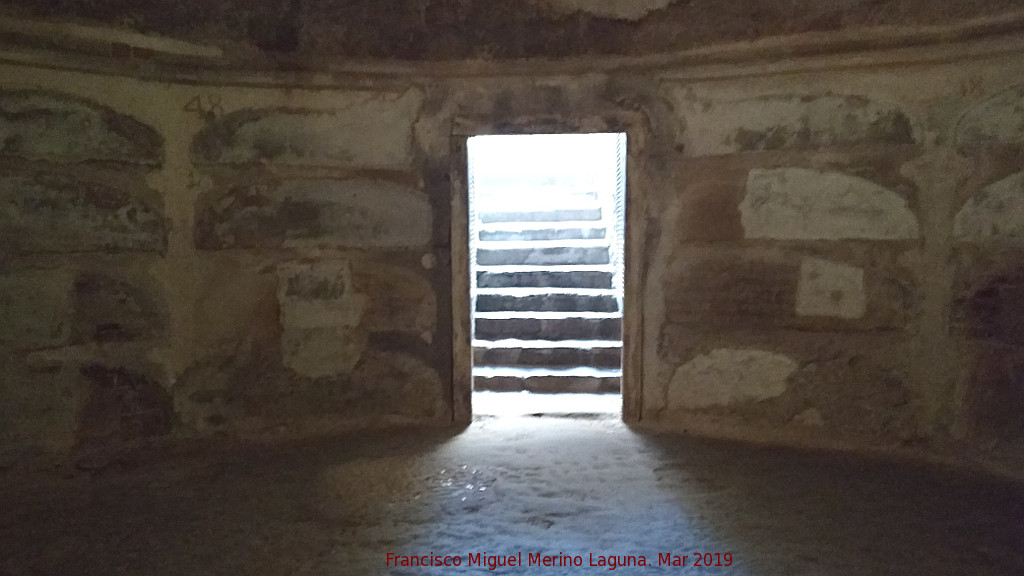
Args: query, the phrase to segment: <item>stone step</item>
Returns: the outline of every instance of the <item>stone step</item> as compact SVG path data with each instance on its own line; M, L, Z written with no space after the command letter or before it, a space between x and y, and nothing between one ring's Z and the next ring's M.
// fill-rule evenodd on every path
M587 220L576 221L574 220L561 220L559 221L503 221L487 223L482 223L478 222L475 229L479 231L523 231L553 229L592 228L609 228L614 223L604 220L599 221ZM585 209L578 206L570 209ZM545 211L551 211L551 209L545 209Z
M621 376L617 370L527 370L505 367L500 368L479 370L473 372L473 385L475 391L552 393L592 394L597 393L616 394L621 392Z
M618 303L614 295L610 294L551 293L547 294L528 294L524 295L510 294L478 294L476 298L476 312L499 312L506 311L517 312L521 311L548 312L618 312Z
M555 341L562 340L598 340L621 341L621 318L595 318L567 317L558 319L550 318L519 318L476 318L474 337L479 340L495 340L510 339Z
M508 222L552 222L575 221L598 221L602 219L603 211L599 206L590 208L569 208L550 210L525 211L521 210L513 211L497 211L477 212L480 222L485 223Z
M479 230L479 240L484 241L534 241L557 240L600 239L606 238L607 232L605 227L572 227L560 228L550 227L513 230Z
M526 318L549 319L560 319L568 317L581 318L621 318L621 314L617 312L591 312L587 311L577 312L551 311L521 311L517 312L509 311L489 311L487 312L478 312L474 314L474 318L502 319L505 318Z
M472 396L472 411L474 415L487 416L516 417L544 415L571 415L605 417L613 417L622 413L622 396L620 392L591 394L580 393L540 394L525 392L497 392L476 390Z
M583 204L596 203L602 196L601 192L592 188L585 188L545 185L518 185L510 186L489 184L485 182L477 181L475 187L474 202L478 207L496 211L507 210L519 210L523 205L534 206L541 205L546 207L573 207Z
M605 346L603 342L562 342L516 341L488 342L474 341L473 357L474 366L485 367L503 366L512 367L563 368L586 367L607 368L618 369L621 363L621 346L617 343L613 346Z
M550 265L585 264L610 264L610 258L609 249L606 245L596 247L557 247L535 248L485 249L477 249L476 261L478 265L486 266L509 265L536 265L541 266Z
M480 241L475 244L475 249L482 250L533 249L531 250L550 248L595 248L610 247L609 241L605 239L573 239L571 240L532 240L500 241Z
M586 270L561 272L545 271L485 272L477 272L477 288L528 287L592 288L609 289L613 288L613 279L614 273L610 271Z

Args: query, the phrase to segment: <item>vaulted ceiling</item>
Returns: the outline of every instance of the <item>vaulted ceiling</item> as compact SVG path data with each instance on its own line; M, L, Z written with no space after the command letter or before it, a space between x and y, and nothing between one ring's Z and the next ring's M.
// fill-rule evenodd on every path
M550 58L593 55L639 55L673 51L716 44L813 31L835 31L877 26L903 27L952 23L1024 10L1024 0L959 0L951 3L932 0L362 0L62 0L7 0L0 10L1 17L108 26L124 30L217 45L234 54L253 54L299 58L372 58L414 60Z

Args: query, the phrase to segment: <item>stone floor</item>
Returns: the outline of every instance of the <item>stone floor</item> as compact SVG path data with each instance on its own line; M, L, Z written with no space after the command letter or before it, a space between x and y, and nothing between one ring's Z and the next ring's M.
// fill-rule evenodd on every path
M1024 575L1024 488L913 465L634 432L610 415L574 417L481 417L465 430L450 432L414 430L355 434L326 441L270 448L244 447L106 469L86 477L23 483L7 481L0 488L0 575L163 575L604 574L600 556L642 555L654 568L617 568L617 574L709 573L735 575ZM537 554L580 556L581 567L468 567L469 555L476 555ZM387 554L460 556L462 567L410 568L386 566ZM658 567L659 553L685 556L686 568ZM715 564L732 559L729 567L693 567L698 554Z

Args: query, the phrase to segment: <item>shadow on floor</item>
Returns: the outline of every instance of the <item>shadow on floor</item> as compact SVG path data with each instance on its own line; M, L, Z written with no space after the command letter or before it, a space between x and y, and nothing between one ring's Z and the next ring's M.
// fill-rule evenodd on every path
M1024 574L1024 492L1020 487L916 466L631 431L615 417L590 419L513 417L484 419L461 431L415 430L358 433L323 441L269 448L245 447L159 462L129 471L34 486L9 483L0 492L0 575L87 574L205 575L210 574L306 575L605 573L607 566L590 567L595 558L632 555L655 567L618 567L616 574L676 573L680 570L657 566L660 553L687 557L687 572L753 575ZM485 558L511 555L579 556L582 567L499 567L489 571ZM461 566L423 568L388 565L388 555L460 557ZM732 554L731 567L693 567L697 553ZM485 566L467 565L477 553Z

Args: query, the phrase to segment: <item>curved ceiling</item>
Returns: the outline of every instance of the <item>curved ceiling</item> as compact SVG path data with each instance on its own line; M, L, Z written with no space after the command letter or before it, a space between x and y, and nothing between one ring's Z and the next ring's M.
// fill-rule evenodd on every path
M908 27L952 23L1024 9L1024 0L959 0L953 3L930 0L388 0L39 0L8 0L0 10L0 18L26 18L44 22L109 26L126 33L156 34L172 39L218 46L231 59L265 58L313 61L320 58L425 61L479 59L566 58L580 56L637 56L671 52L725 43L811 32L846 31L876 26ZM25 42L11 26L0 31L0 40Z

